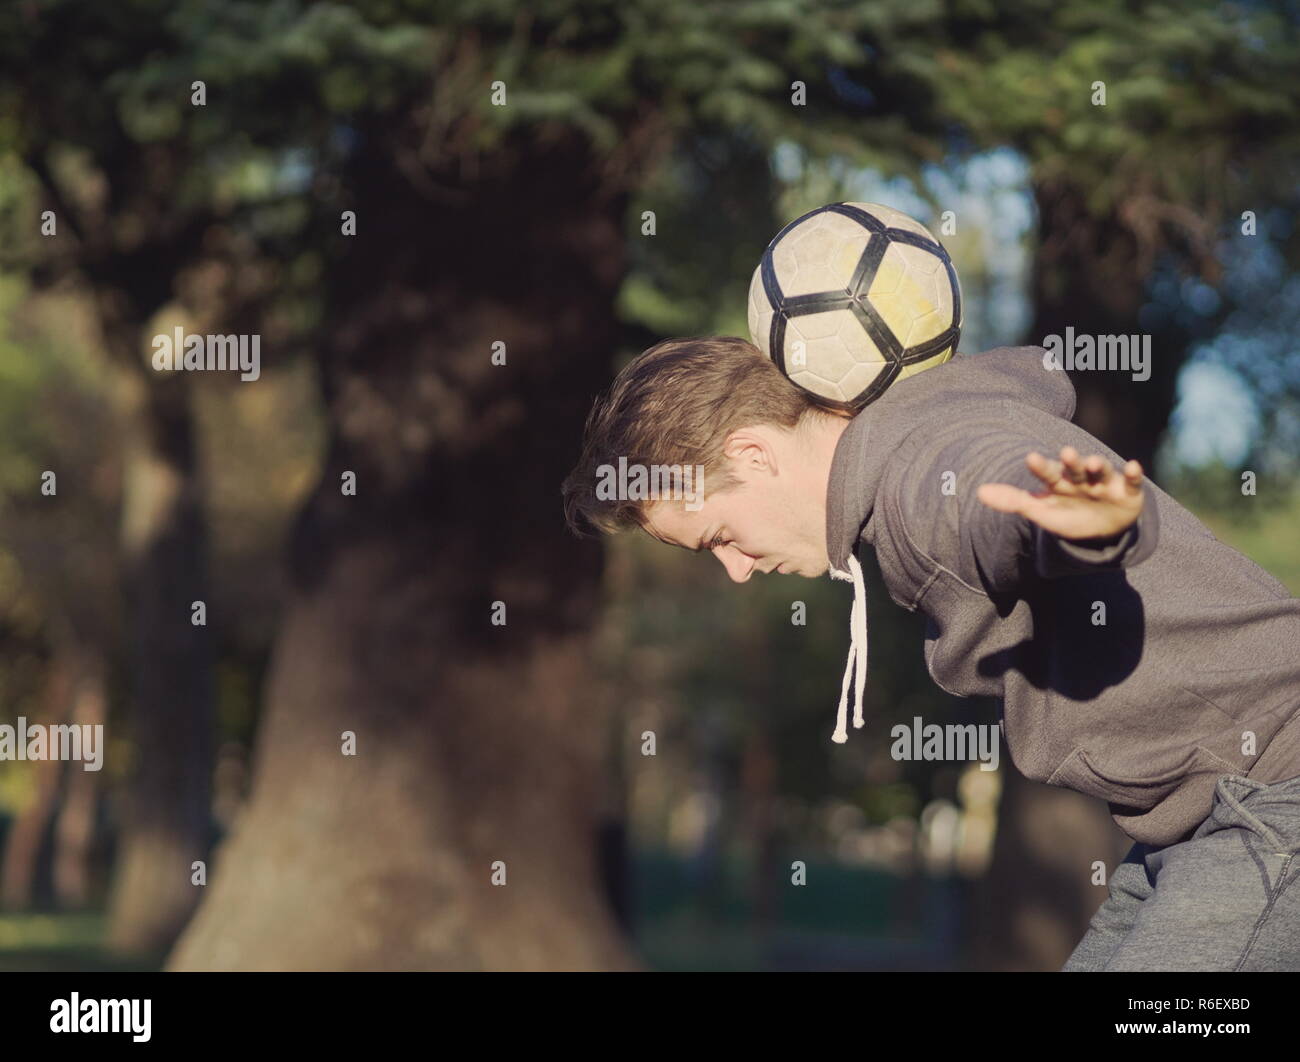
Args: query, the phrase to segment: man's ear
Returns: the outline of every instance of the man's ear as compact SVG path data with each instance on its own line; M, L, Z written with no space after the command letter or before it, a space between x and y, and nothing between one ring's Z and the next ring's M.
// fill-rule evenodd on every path
M743 475L752 471L762 471L777 472L777 457L773 443L766 432L760 428L743 428L732 431L724 444L723 454L734 462L736 474Z

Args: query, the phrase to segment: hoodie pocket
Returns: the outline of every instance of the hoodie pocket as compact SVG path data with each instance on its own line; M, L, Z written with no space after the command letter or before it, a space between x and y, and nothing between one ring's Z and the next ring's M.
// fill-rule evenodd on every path
M1197 745L1188 751L1173 765L1136 775L1119 772L1094 760L1086 750L1078 748L1060 764L1048 780L1047 784L1066 788L1102 799L1112 804L1143 810L1154 807L1182 785L1189 776L1209 772L1219 774L1234 773L1235 769Z

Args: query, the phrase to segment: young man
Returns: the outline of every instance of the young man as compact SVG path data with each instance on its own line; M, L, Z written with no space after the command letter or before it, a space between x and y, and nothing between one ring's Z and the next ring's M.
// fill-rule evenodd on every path
M853 580L852 639L833 740L845 741L847 692L856 676L854 726L861 726L867 650L865 593L855 549L860 541L872 546L892 600L927 617L925 660L932 678L950 694L995 696L1010 757L1026 777L1107 800L1115 822L1137 843L1110 877L1110 892L1065 970L1300 970L1300 598L1213 534L1130 463L1070 422L1075 401L1072 383L1037 347L1002 348L954 360L898 382L852 418L821 409L748 342L731 337L661 342L630 363L591 411L581 460L564 485L566 516L577 531L584 521L605 532L636 525L667 544L712 552L737 582L760 572ZM704 503L607 496L598 471L622 457L630 465L703 466Z

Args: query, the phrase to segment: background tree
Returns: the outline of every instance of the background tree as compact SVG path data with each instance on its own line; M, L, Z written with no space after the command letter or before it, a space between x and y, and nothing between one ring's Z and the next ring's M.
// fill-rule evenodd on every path
M92 302L126 416L122 567L136 632L134 810L126 815L112 936L122 947L159 948L172 939L196 902L188 871L210 840L214 652L257 658L274 636L249 798L172 968L623 968L632 961L608 907L597 842L611 800L601 765L623 734L609 710L626 692L596 669L589 648L601 601L601 549L569 538L560 521L557 487L576 454L584 414L616 361L668 333L743 332L744 290L763 246L784 220L835 195L791 182L775 163L791 150L842 175L885 174L923 190L934 170L958 167L979 148L1009 145L1025 159L1039 216L1030 341L1067 323L1091 332L1157 331L1157 378L1110 398L1079 377L1083 425L1146 464L1169 414L1177 354L1214 311L1156 326L1141 316L1181 260L1211 278L1216 244L1195 217L1234 216L1215 158L1244 160L1242 187L1267 200L1294 163L1294 132L1276 108L1294 78L1294 34L1265 7L1237 7L1222 28L1208 3L1172 26L1155 8L1056 4L1023 17L963 6L653 2L606 4L556 0L515 12L478 0L401 4L130 2L106 8L56 0L0 12L0 141L38 189L14 263L40 288L64 283ZM706 697L721 741L713 769L724 787L743 774L759 878L783 842L772 790L815 801L843 792L874 822L914 821L926 798L956 790L953 772L903 771L875 749L787 756L843 646L828 632L837 588L809 588L817 618L807 637L776 638L788 601L774 599L744 622L729 601L698 610L699 578L676 585L684 615L627 577L638 596L629 631L689 631L720 646L712 659L677 640L671 667L684 708ZM234 497L292 499L281 470L310 468L311 431L288 425L255 436L268 460L220 436L238 421L226 382L205 374L157 375L147 364L150 336L179 323L193 332L258 333L268 375L304 365L318 377L326 426L318 481L293 528L283 622L268 621L279 591L248 579L281 525L269 502L255 548L227 552L220 574L243 573L210 632L188 625L190 601L223 593L205 573L214 512L231 529ZM999 864L1026 872L994 878L1007 910L1030 910L1020 885L1074 856L1028 828L1070 805L1075 852L1116 845L1105 811L1068 794L1025 791L1006 801ZM1055 965L1100 898L1081 873L1006 932L1008 965ZM873 719L911 705L937 718L952 710L921 665L873 663ZM208 469L196 459L203 405L223 408ZM1192 89L1223 70L1235 84L1206 107ZM35 205L56 210L61 238L36 237ZM877 645L918 640L896 611ZM494 861L504 862L511 889L487 885ZM1089 102L1097 79L1109 79L1107 108ZM748 750L733 757L725 738L745 732ZM340 755L343 733L356 735L357 756ZM302 412L298 399L264 409Z
M1059 4L1030 19L1022 8L968 9L946 21L944 42L924 64L940 104L978 145L1012 145L1029 160L1038 231L1031 275L1034 315L1027 342L1073 330L1094 335L1152 335L1151 379L1137 384L1124 372L1076 373L1076 422L1157 475L1156 452L1169 424L1178 376L1194 342L1222 326L1229 303L1222 283L1225 260L1243 228L1243 211L1271 213L1266 205L1287 204L1294 218L1300 143L1293 102L1300 90L1300 34L1294 14L1275 4L1193 5L1174 16L1162 4ZM1061 950L1041 930L1044 902L1069 926L1088 914L1103 890L1081 889L1082 876L1062 874L1061 854L1044 837L1089 836L1081 850L1105 851L1104 829L1124 849L1126 840L1098 818L1099 805L1065 796L1030 796L1019 773L1010 773L1003 798L998 848L977 919L986 934L984 953L1015 965L1052 966ZM1223 299L1186 298L1198 286L1223 291ZM1241 508L1241 493L1219 493L1217 501ZM1170 297L1166 277L1183 287L1183 298ZM1267 235L1241 254L1265 251ZM1270 445L1261 433L1250 457Z

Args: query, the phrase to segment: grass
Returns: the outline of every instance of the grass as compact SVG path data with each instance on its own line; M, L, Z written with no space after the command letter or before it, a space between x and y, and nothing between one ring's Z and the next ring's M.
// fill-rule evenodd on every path
M1194 514L1223 542L1247 556L1279 580L1295 595L1300 596L1300 491L1296 491L1286 505L1266 512L1255 522L1248 524L1231 522L1203 507L1193 509Z
M103 948L105 918L102 913L71 913L63 914L25 913L0 915L0 972L106 972L155 970L160 968L161 960L126 960Z

